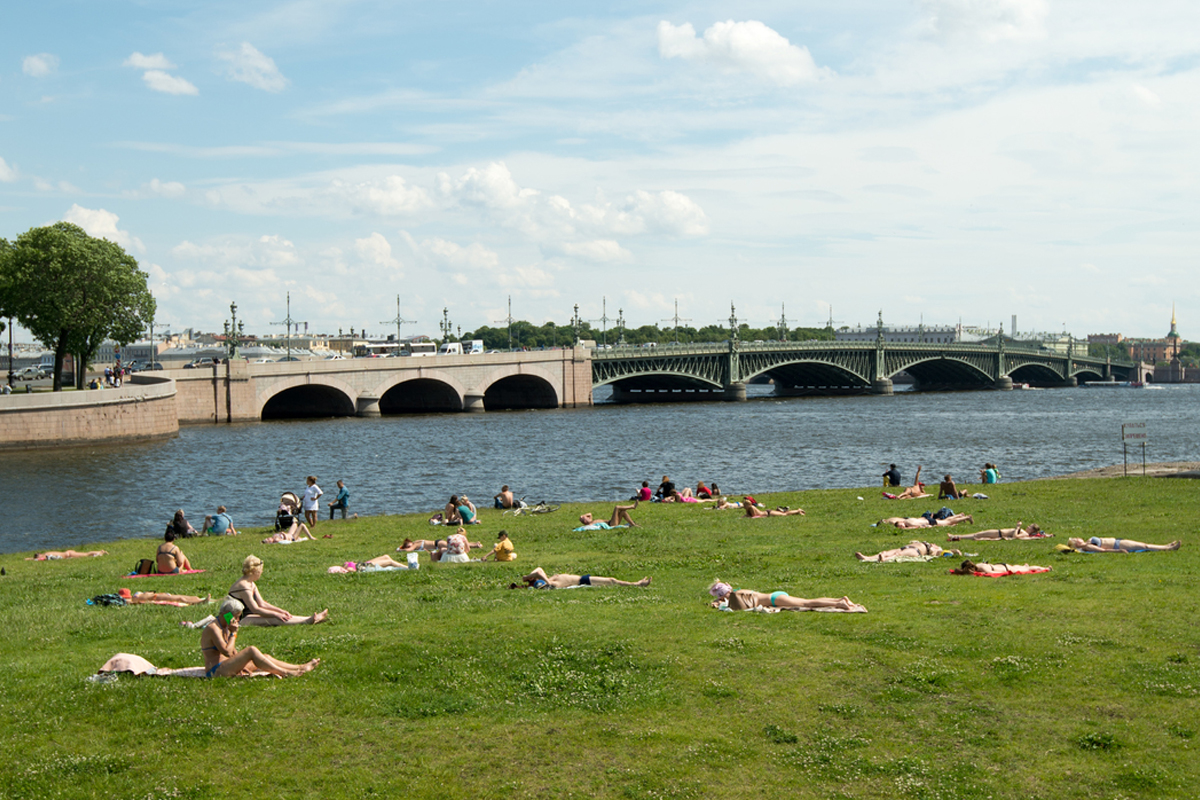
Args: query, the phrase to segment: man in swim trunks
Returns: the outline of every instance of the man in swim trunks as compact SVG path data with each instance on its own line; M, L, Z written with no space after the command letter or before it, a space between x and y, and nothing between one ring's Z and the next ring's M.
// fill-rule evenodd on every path
M520 579L526 585L510 584L510 589L523 588L568 588L578 586L615 586L644 587L650 585L651 578L646 577L636 582L628 582L609 577L589 575L557 574L549 576L540 567Z

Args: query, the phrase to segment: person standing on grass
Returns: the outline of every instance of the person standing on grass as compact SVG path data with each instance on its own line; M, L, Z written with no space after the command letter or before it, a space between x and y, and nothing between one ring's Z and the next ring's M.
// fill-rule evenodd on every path
M338 488L338 493L334 501L330 502L328 507L330 520L334 520L334 510L340 510L343 519L347 519L347 512L350 495L349 491L345 486L344 481L339 479L336 484Z
M315 527L318 516L319 505L318 498L323 495L323 492L317 484L317 478L311 475L306 478L306 487L303 493L302 505L307 524L311 528Z

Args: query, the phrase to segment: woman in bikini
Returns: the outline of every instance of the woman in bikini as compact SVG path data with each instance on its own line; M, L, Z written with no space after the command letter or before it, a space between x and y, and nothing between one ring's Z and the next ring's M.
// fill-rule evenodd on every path
M901 558L913 558L938 557L945 551L939 546L932 543L914 540L902 547L884 551L871 556L867 556L860 552L856 552L855 556L859 561L868 562L885 563L895 561ZM961 551L951 550L954 555L961 555Z
M742 507L746 513L746 518L755 519L770 517L781 517L788 516L805 515L804 509L791 509L787 507L779 507L775 509L760 509L748 498L743 498Z
M263 539L261 543L277 543L303 541L302 534L310 540L316 540L308 527L305 523L300 522L298 518L294 517L288 530L279 532Z
M1119 552L1130 553L1152 551L1167 551L1178 550L1182 543L1177 540L1165 545L1149 544L1129 539L1121 539L1109 537L1092 537L1087 540L1081 538L1073 537L1067 540L1070 547L1080 552L1096 553L1111 552Z
M955 514L944 519L933 522L924 517L893 517L881 519L876 525L891 525L901 529L907 529L952 526L965 522L973 522L973 517L966 514Z
M1023 522L1019 521L1015 528L990 529L970 534L955 535L951 534L946 535L949 541L971 540L981 541L998 540L1025 540L1046 538L1054 535L1043 532L1038 525L1032 524L1027 528L1023 527Z
M290 664L264 654L253 646L240 651L236 650L236 639L239 627L239 617L246 611L241 603L228 597L220 606L215 624L206 625L201 637L201 649L206 668L205 677L246 675L258 671L264 671L279 677L294 677L310 671L319 664L320 659L313 659L301 665Z
M1004 576L1042 573L1051 571L1051 567L1046 567L1027 564L1017 565L1005 564L976 563L965 559L960 566L950 570L950 574L965 575Z
M914 484L906 489L901 493L897 495L895 499L910 499L928 497L931 496L924 491L924 485L918 480L921 472L921 466L918 466L914 478Z
M196 596L180 595L162 592L147 592L143 591L133 592L125 588L120 588L117 593L129 604L177 604L192 605L203 604L212 602L211 593L203 598Z
M638 527L633 521L628 512L637 508L639 501L635 501L632 505L626 506L616 505L609 520L605 523L610 527L615 527L621 524L625 524L629 527ZM583 514L578 518L583 526L591 525L596 521L593 514L589 512Z
M48 551L40 553L35 553L35 557L28 557L24 560L43 561L50 561L67 559L72 558L97 557L107 555L107 551L99 550L95 551L79 552L72 549L61 551Z
M158 549L156 553L156 566L159 574L176 574L194 569L190 562L177 545L174 544L175 532L169 528L164 535L165 542Z
M357 562L347 562L342 565L331 566L327 571L332 574L341 574L359 572L368 572L373 569L388 570L409 569L407 562L401 562L396 560L389 555L385 554L365 561Z
M614 586L645 587L650 585L651 577L646 577L636 582L628 582L609 577L590 575L558 574L548 576L540 566L520 579L525 585L514 583L509 585L509 589L526 588L543 588L547 589L564 588L579 586Z
M307 617L296 617L286 610L268 603L262 597L255 583L263 574L263 561L251 554L243 561L243 577L232 585L229 591L229 597L243 605L244 609L241 613L241 622L247 625L266 626L273 626L289 624L315 624L325 621L329 613L327 609Z
M768 608L809 610L827 608L849 611L867 612L864 606L851 602L848 597L835 598L827 597L810 599L793 597L782 591L764 593L751 590L733 590L729 584L717 580L709 588L709 592L715 599L711 604L715 608L727 607L733 610L749 610L760 607Z

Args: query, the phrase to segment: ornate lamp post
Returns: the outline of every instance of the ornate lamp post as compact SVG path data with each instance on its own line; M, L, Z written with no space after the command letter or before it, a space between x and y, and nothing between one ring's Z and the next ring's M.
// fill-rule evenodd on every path
M231 302L230 308L231 312L231 320L227 320L224 327L226 339L227 355L227 359L236 358L238 350L239 342L240 338L244 332L244 323L237 320L236 313L237 307L236 302Z
M623 315L623 309L619 308L618 312L617 325L618 332L619 334L618 345L623 346L626 344L624 332L625 330L625 321Z
M448 318L448 308L444 307L443 310L443 321L439 325L443 338L442 343L445 344L448 342L453 331L453 325Z

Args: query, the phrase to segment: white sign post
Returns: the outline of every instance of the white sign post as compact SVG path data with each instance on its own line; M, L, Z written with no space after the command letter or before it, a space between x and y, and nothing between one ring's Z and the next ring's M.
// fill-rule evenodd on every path
M1143 477L1146 473L1146 460L1145 449L1148 437L1146 423L1142 421L1129 421L1122 424L1122 438L1125 473L1127 477L1127 448L1129 444L1140 444L1142 453Z

